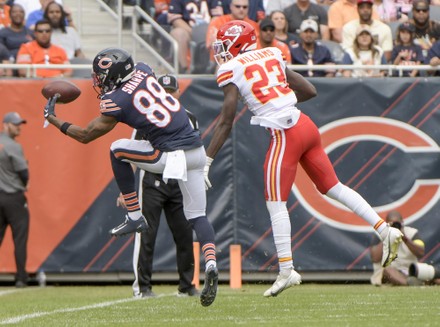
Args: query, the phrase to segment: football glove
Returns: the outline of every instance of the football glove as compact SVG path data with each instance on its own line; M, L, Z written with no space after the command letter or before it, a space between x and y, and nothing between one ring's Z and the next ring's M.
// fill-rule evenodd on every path
M46 118L46 119L51 115L56 116L55 113L55 105L57 101L57 100L60 96L60 94L56 93L55 95L49 98L47 103L45 107L44 108L44 118Z
M204 172L205 188L207 190L212 187L211 183L208 176L209 174L209 170L211 165L213 161L213 159L209 157L206 158L206 163L204 168Z

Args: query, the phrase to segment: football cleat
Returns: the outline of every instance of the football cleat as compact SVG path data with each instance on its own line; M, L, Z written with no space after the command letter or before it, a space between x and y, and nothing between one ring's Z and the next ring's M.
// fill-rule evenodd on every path
M210 306L214 301L216 297L217 290L218 284L218 269L212 265L207 269L205 276L204 287L201 293L200 298L200 299L202 306Z
M383 241L383 252L382 259L381 264L382 262L382 267L387 267L397 258L397 254L399 246L402 241L402 235L401 231L393 227L389 227L388 233Z
M126 218L124 222L118 226L113 228L108 232L113 236L121 236L136 232L143 232L147 230L148 229L148 225L146 220L143 216L139 219L137 220L133 220L128 217L126 214Z
M294 285L299 285L301 282L301 276L293 269L290 270L286 272L282 271L278 276L276 280L273 285L269 289L264 292L264 296L267 297L274 297L276 296L286 289L289 288Z

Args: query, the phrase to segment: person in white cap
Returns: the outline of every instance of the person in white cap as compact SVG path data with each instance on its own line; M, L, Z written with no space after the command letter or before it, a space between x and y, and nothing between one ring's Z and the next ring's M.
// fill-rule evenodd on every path
M353 42L352 46L346 49L346 52L342 60L342 65L353 65L361 68L352 70L348 69L342 71L343 77L379 77L384 76L385 72L384 70L376 69L365 69L359 66L366 65L385 65L387 62L382 49L375 44L373 35L368 25L360 25L356 32L356 37Z
M329 49L324 45L318 42L317 41L319 28L317 22L311 19L307 19L302 22L300 28L300 34L301 42L292 46L291 48L292 64L313 65L334 64L335 62ZM335 70L303 70L298 72L303 76L316 77L334 77L335 73Z
M27 247L28 234L29 230L29 214L26 196L25 195L29 178L28 165L24 155L22 147L15 139L21 133L21 125L26 123L26 120L22 119L18 113L14 112L8 112L3 119L3 130L0 134L0 246L2 243L7 226L11 226L12 235L15 248L15 258L17 271L15 277L15 283L16 287L27 287L28 275L26 271Z

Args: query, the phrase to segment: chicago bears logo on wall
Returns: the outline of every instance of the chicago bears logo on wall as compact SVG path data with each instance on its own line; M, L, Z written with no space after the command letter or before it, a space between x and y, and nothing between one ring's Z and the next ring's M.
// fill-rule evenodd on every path
M375 117L353 117L335 121L320 128L323 146L328 154L340 146L359 141L374 141L388 144L406 153L440 153L439 145L429 136L420 130L406 123L387 118ZM295 195L309 212L319 219L334 227L353 231L366 232L371 231L371 226L344 206L319 193L302 168L298 170L295 184L292 189ZM414 183L406 194L393 202L374 208L383 218L391 209L400 211L408 224L420 218L438 202L440 197L440 179L422 179L412 180L408 179L408 183Z

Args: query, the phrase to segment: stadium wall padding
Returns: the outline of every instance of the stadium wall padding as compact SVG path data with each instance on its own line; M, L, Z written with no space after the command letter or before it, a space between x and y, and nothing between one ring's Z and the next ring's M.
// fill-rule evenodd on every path
M426 253L421 261L436 264L440 264L440 180L439 133L440 80L433 78L327 79L311 78L318 91L318 97L297 106L311 117L320 129L324 145L341 181L359 192L383 218L389 210L398 209L405 218L405 223L418 228L426 246ZM85 145L68 138L52 126L43 130L43 108L46 101L39 92L47 80L4 80L0 81L0 94L2 101L2 116L8 111L18 111L27 121L18 140L23 146L30 168L30 184L27 194L31 216L27 269L32 272L42 269L48 272L132 272L133 237L110 238L108 230L123 220L125 211L115 206L118 190L112 175L109 157L109 146L116 139L130 137L132 129L122 124L100 139ZM242 244L242 270L252 272L277 270L277 260L263 192L263 164L269 137L264 128L249 125L250 114L240 102L233 132L214 161L210 175L213 188L208 191L208 216L215 229L220 270L229 270L229 245ZM358 271L371 270L368 248L373 236L372 228L345 208L321 196L299 168L296 182L288 202L292 225L292 241L295 265L299 271ZM198 116L204 144L208 144L222 104L223 92L217 86L214 78L179 79L182 95L181 102ZM56 116L83 127L99 113L99 103L90 80L72 80L83 90L81 95L73 104L57 105ZM175 247L166 223L162 218L153 265L156 271L176 272ZM0 273L15 272L15 266L10 229L0 250Z

